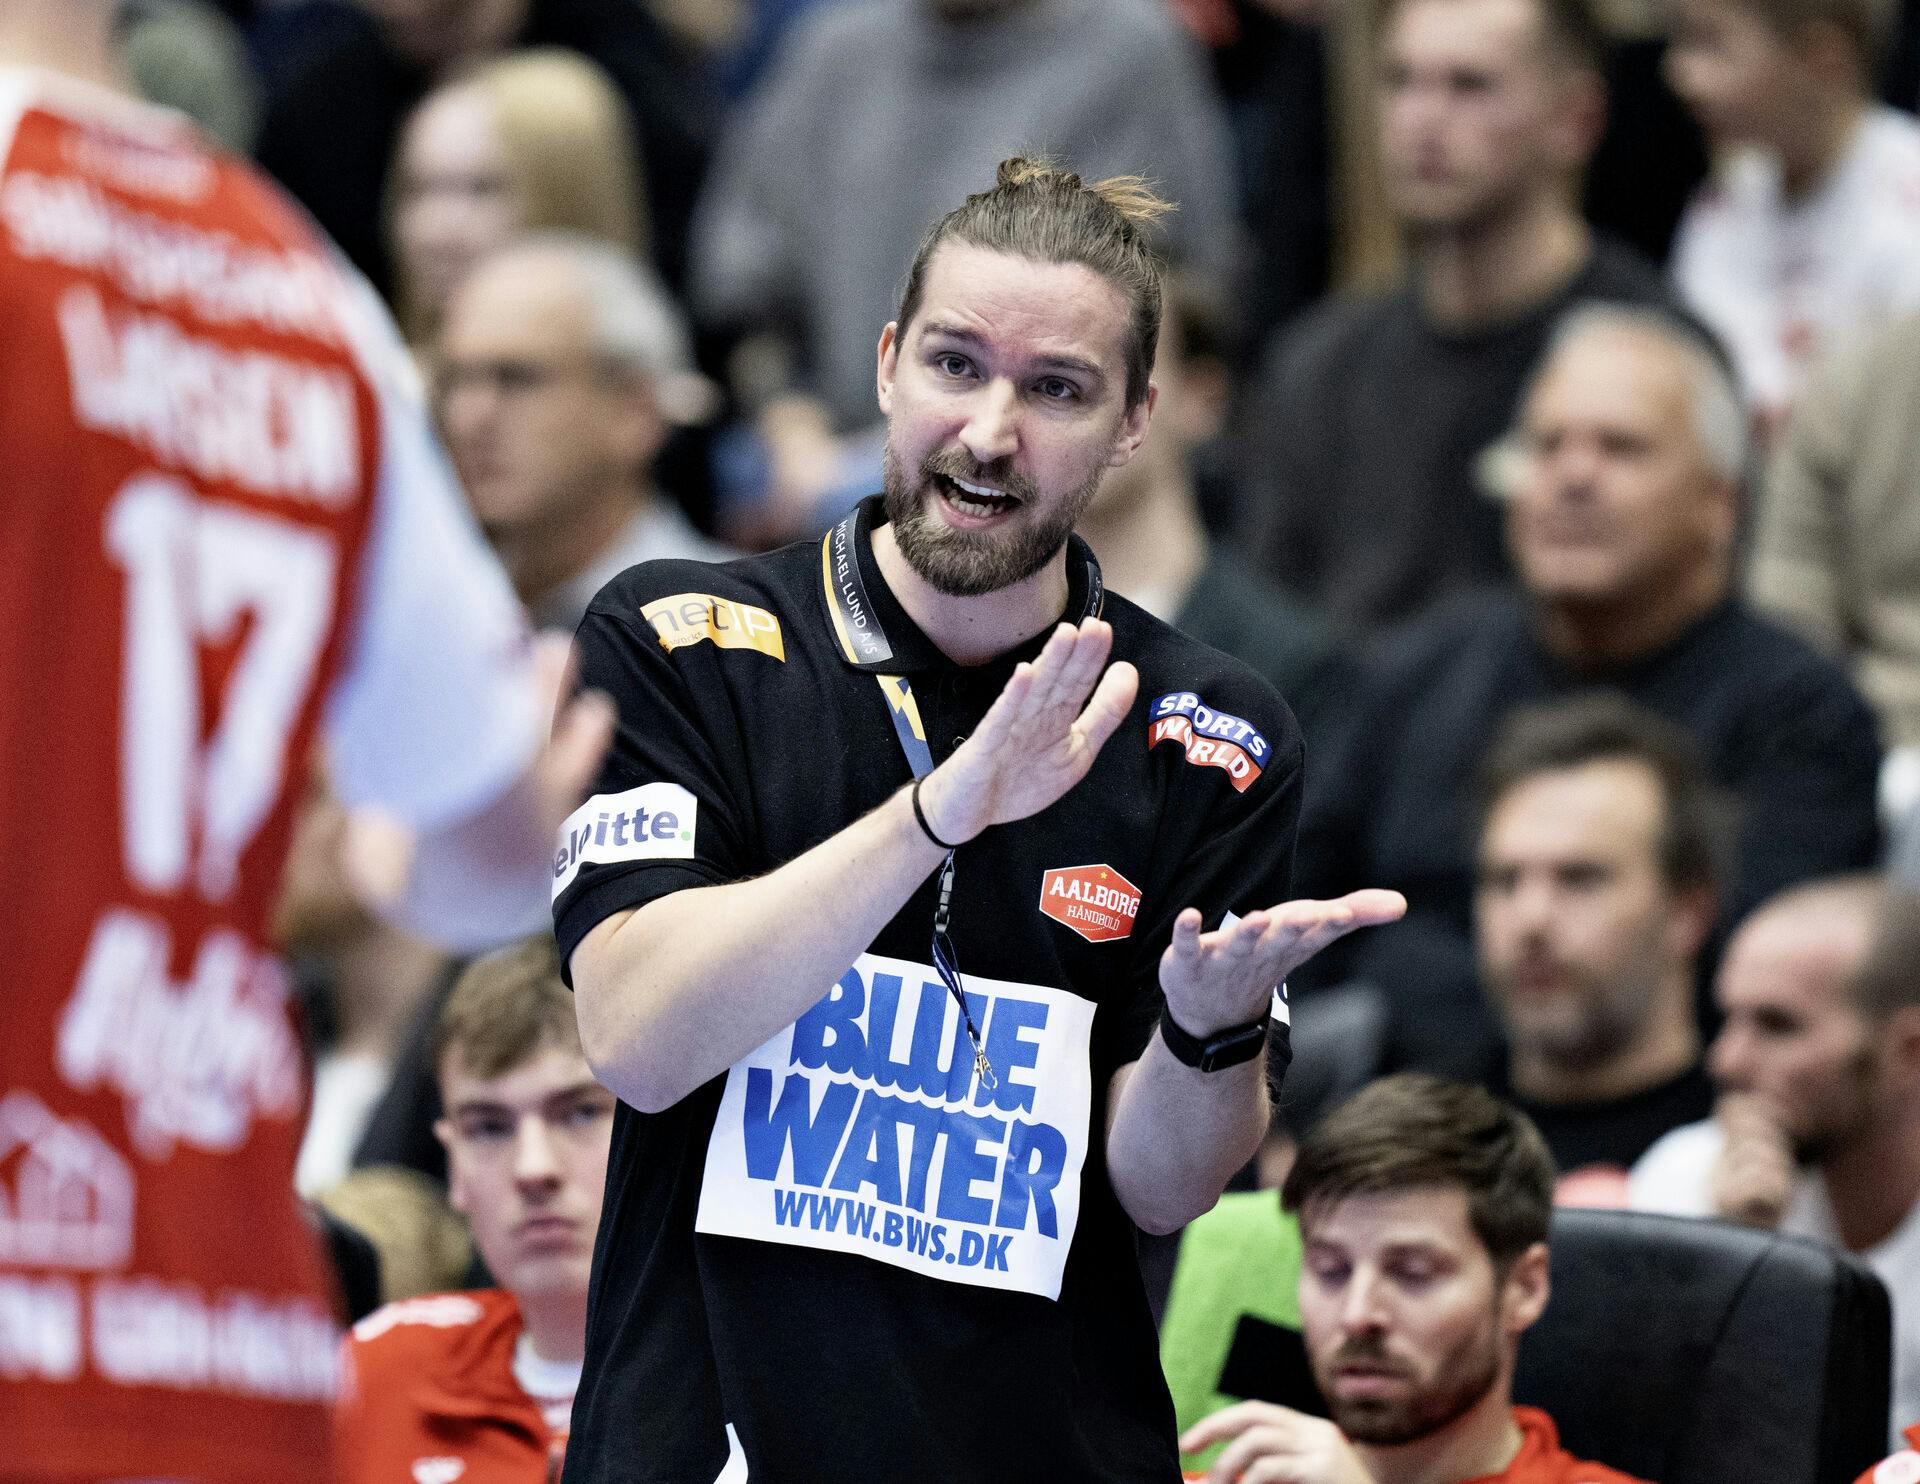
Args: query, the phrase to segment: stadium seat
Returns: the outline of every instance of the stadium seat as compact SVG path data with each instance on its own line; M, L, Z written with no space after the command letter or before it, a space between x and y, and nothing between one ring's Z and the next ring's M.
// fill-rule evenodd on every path
M1887 1451L1891 1343L1889 1304L1885 1287L1862 1263L1813 1242L1707 1221L1610 1210L1562 1209L1556 1212L1551 1255L1552 1295L1544 1317L1521 1342L1515 1396L1554 1415L1568 1449L1662 1484L1849 1484Z

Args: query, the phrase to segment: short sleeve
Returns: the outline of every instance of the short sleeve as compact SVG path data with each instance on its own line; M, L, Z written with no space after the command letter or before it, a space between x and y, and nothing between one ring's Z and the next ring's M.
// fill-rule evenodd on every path
M527 768L547 729L525 617L498 561L487 547L428 424L425 409L384 318L367 309L362 354L380 402L381 456L370 540L343 672L331 695L327 720L332 785L345 803L376 806L423 832L463 820L493 802Z
M726 702L717 680L697 656L682 665L667 654L644 619L633 623L611 608L627 600L604 594L588 611L577 634L580 684L609 694L617 710L614 738L588 800L563 824L553 859L553 912L562 965L591 929L610 915L686 888L735 881L752 870L745 814L736 797L737 781L707 725L699 692L715 686L706 704L724 710Z
M1133 990L1122 1013L1105 1028L1105 1044L1095 1049L1101 1065L1117 1067L1142 1055L1157 1025L1163 1002L1158 980L1159 961L1170 941L1173 922L1187 906L1200 909L1205 931L1217 930L1231 913L1239 918L1288 900L1300 809L1303 751L1297 724L1275 703L1276 718L1261 732L1275 740L1273 755L1256 780L1241 793L1224 770L1180 764L1180 786L1169 806L1179 811L1193 795L1212 794L1200 828L1185 838L1185 849L1163 888L1143 906L1135 937L1138 944L1132 968Z

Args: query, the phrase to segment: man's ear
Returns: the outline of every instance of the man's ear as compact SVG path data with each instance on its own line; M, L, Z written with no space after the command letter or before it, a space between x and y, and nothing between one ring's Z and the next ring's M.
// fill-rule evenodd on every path
M890 415L894 380L897 369L898 347L898 324L890 321L882 330L877 349L876 384L878 405L883 415Z
M1536 1242L1526 1249L1513 1263L1505 1280L1502 1301L1508 1332L1516 1337L1532 1326L1545 1310L1550 1294L1548 1248L1545 1242Z
M1158 386L1150 380L1145 397L1126 410L1107 463L1108 467L1119 468L1130 461L1146 437L1152 411L1158 396Z

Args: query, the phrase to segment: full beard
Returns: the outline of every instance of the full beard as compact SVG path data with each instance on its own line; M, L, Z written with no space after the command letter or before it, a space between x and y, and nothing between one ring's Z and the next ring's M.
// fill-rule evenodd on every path
M1333 1389L1331 1369L1319 1378L1333 1421L1353 1443L1392 1448L1414 1442L1438 1432L1482 1402L1498 1381L1501 1365L1495 1326L1490 1321L1486 1329L1468 1338L1435 1368L1435 1382L1426 1388L1410 1387L1398 1398L1339 1398ZM1362 1345L1335 1357L1333 1365L1356 1361L1384 1361L1384 1354L1366 1353Z
M982 466L960 453L930 454L911 481L890 442L883 461L883 503L896 545L910 568L938 592L953 597L977 597L1005 589L1036 575L1060 551L1098 489L1104 470L1097 469L1088 481L1059 501L1050 514L1041 513L1038 491L1003 462ZM1008 530L966 531L949 528L930 510L931 503L942 498L936 481L941 476L997 488L1018 499L1021 506Z

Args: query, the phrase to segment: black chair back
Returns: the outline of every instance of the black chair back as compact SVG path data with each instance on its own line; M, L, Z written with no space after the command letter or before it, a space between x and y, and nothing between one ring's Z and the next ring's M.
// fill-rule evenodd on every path
M1708 1221L1619 1211L1564 1209L1556 1213L1551 1246L1552 1295L1545 1314L1522 1341L1515 1383L1516 1400L1542 1407L1555 1418L1567 1449L1658 1484L1849 1484L1887 1452L1892 1327L1886 1288L1863 1263L1813 1242Z

